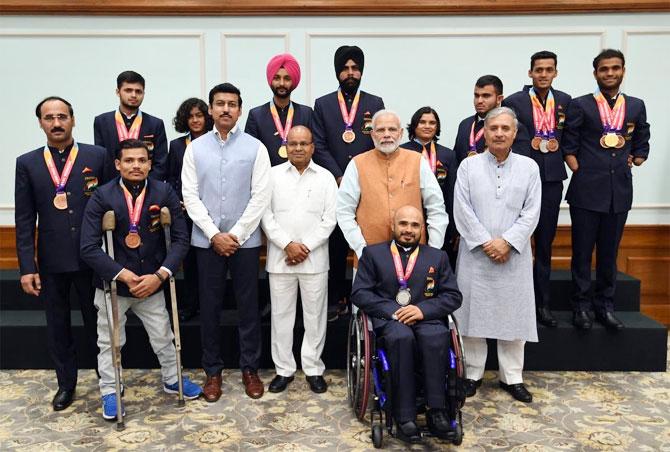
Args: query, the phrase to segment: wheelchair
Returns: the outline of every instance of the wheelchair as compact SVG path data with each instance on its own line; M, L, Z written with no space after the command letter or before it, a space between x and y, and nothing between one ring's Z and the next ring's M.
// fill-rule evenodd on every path
M390 368L382 343L374 334L371 321L361 309L352 314L348 331L347 356L347 379L348 401L358 419L363 422L369 405L370 409L371 438L375 448L381 448L383 444L384 427L389 435L396 436L397 426L393 419ZM465 377L465 361L462 342L455 319L450 315L447 319L450 335L449 356L445 388L448 413L452 429L447 440L456 445L460 445L463 439L462 416L461 410L465 401L464 381ZM423 388L417 387L417 414L425 413L426 408L421 393ZM423 437L431 435L426 426L421 429ZM422 379L417 379L418 384Z

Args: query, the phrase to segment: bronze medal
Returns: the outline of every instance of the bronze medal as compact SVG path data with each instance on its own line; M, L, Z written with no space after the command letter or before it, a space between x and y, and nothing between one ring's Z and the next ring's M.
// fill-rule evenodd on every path
M356 136L354 131L350 129L347 129L343 132L342 137L343 141L349 144L353 142L355 140Z
M278 155L282 158L286 159L287 157L287 149L285 145L281 145L278 150Z
M540 148L540 144L542 140L541 137L537 136L535 136L531 141L531 147L535 150L539 150Z
M131 249L135 249L139 247L141 243L141 239L139 234L136 232L130 232L126 235L125 239L125 243L127 247Z
M621 135L617 135L618 141L616 145L614 146L618 149L620 149L624 147L625 143L625 138Z
M68 206L66 193L62 192L57 192L53 200L53 204L56 209L63 210L67 209Z
M544 153L548 153L549 152L547 146L548 141L543 139L544 140L541 140L539 147L540 152Z
M546 147L549 152L556 152L559 148L559 143L557 139L556 138L552 138L547 141L547 145Z
M616 147L616 146L618 142L618 135L614 133L607 133L604 138L604 142L607 147L610 148Z

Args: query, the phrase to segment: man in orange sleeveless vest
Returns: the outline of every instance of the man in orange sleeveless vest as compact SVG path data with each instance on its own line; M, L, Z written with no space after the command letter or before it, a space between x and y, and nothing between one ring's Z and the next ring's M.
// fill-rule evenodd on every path
M381 110L372 117L372 137L375 148L354 157L347 167L342 179L338 193L337 212L338 223L349 245L359 259L365 246L391 240L392 236L392 220L397 209L406 205L411 205L424 212L427 219L427 241L430 246L441 248L443 244L448 221L442 192L428 164L419 153L398 147L403 131L398 114L388 110Z

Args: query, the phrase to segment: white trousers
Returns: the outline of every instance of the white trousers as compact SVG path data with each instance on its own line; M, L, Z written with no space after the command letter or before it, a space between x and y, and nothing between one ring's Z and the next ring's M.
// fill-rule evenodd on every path
M277 374L286 377L292 376L296 370L296 363L293 354L293 341L298 289L300 290L303 312L304 333L301 350L301 362L304 373L308 376L315 376L322 375L325 369L321 356L325 344L327 316L328 271L314 274L269 273L269 283L271 298L271 351Z
M524 362L524 353L525 341L513 341L497 340L497 352L499 367L499 380L506 384L517 384L523 382L522 374ZM463 342L466 361L466 378L474 380L478 380L483 377L488 348L487 343L485 338L468 337L463 337Z
M147 333L153 350L157 357L160 364L163 383L172 384L177 383L176 350L173 343L174 337L166 308L163 290L143 300L122 296L117 296L119 311L120 345L121 349L126 342L125 327L127 318L125 313L129 308L140 318ZM104 291L96 288L94 303L98 310L97 323L98 346L100 350L98 356L98 370L100 374L99 386L102 396L115 392L115 379L110 337Z

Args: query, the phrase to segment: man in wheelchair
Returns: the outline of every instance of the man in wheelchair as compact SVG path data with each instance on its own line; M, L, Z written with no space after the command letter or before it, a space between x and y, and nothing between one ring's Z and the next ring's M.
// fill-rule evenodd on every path
M421 435L416 423L416 399L415 364L421 361L424 393L427 408L426 419L431 434L440 438L446 438L450 430L450 421L446 409L446 392L445 387L449 353L449 330L445 321L448 315L461 306L462 299L446 253L442 250L419 244L423 227L423 216L419 210L411 206L404 206L396 211L393 221L393 241L368 246L364 249L352 289L352 302L366 313L371 319L376 336L383 339L391 371L393 416L397 425L397 438L411 443L420 441Z

